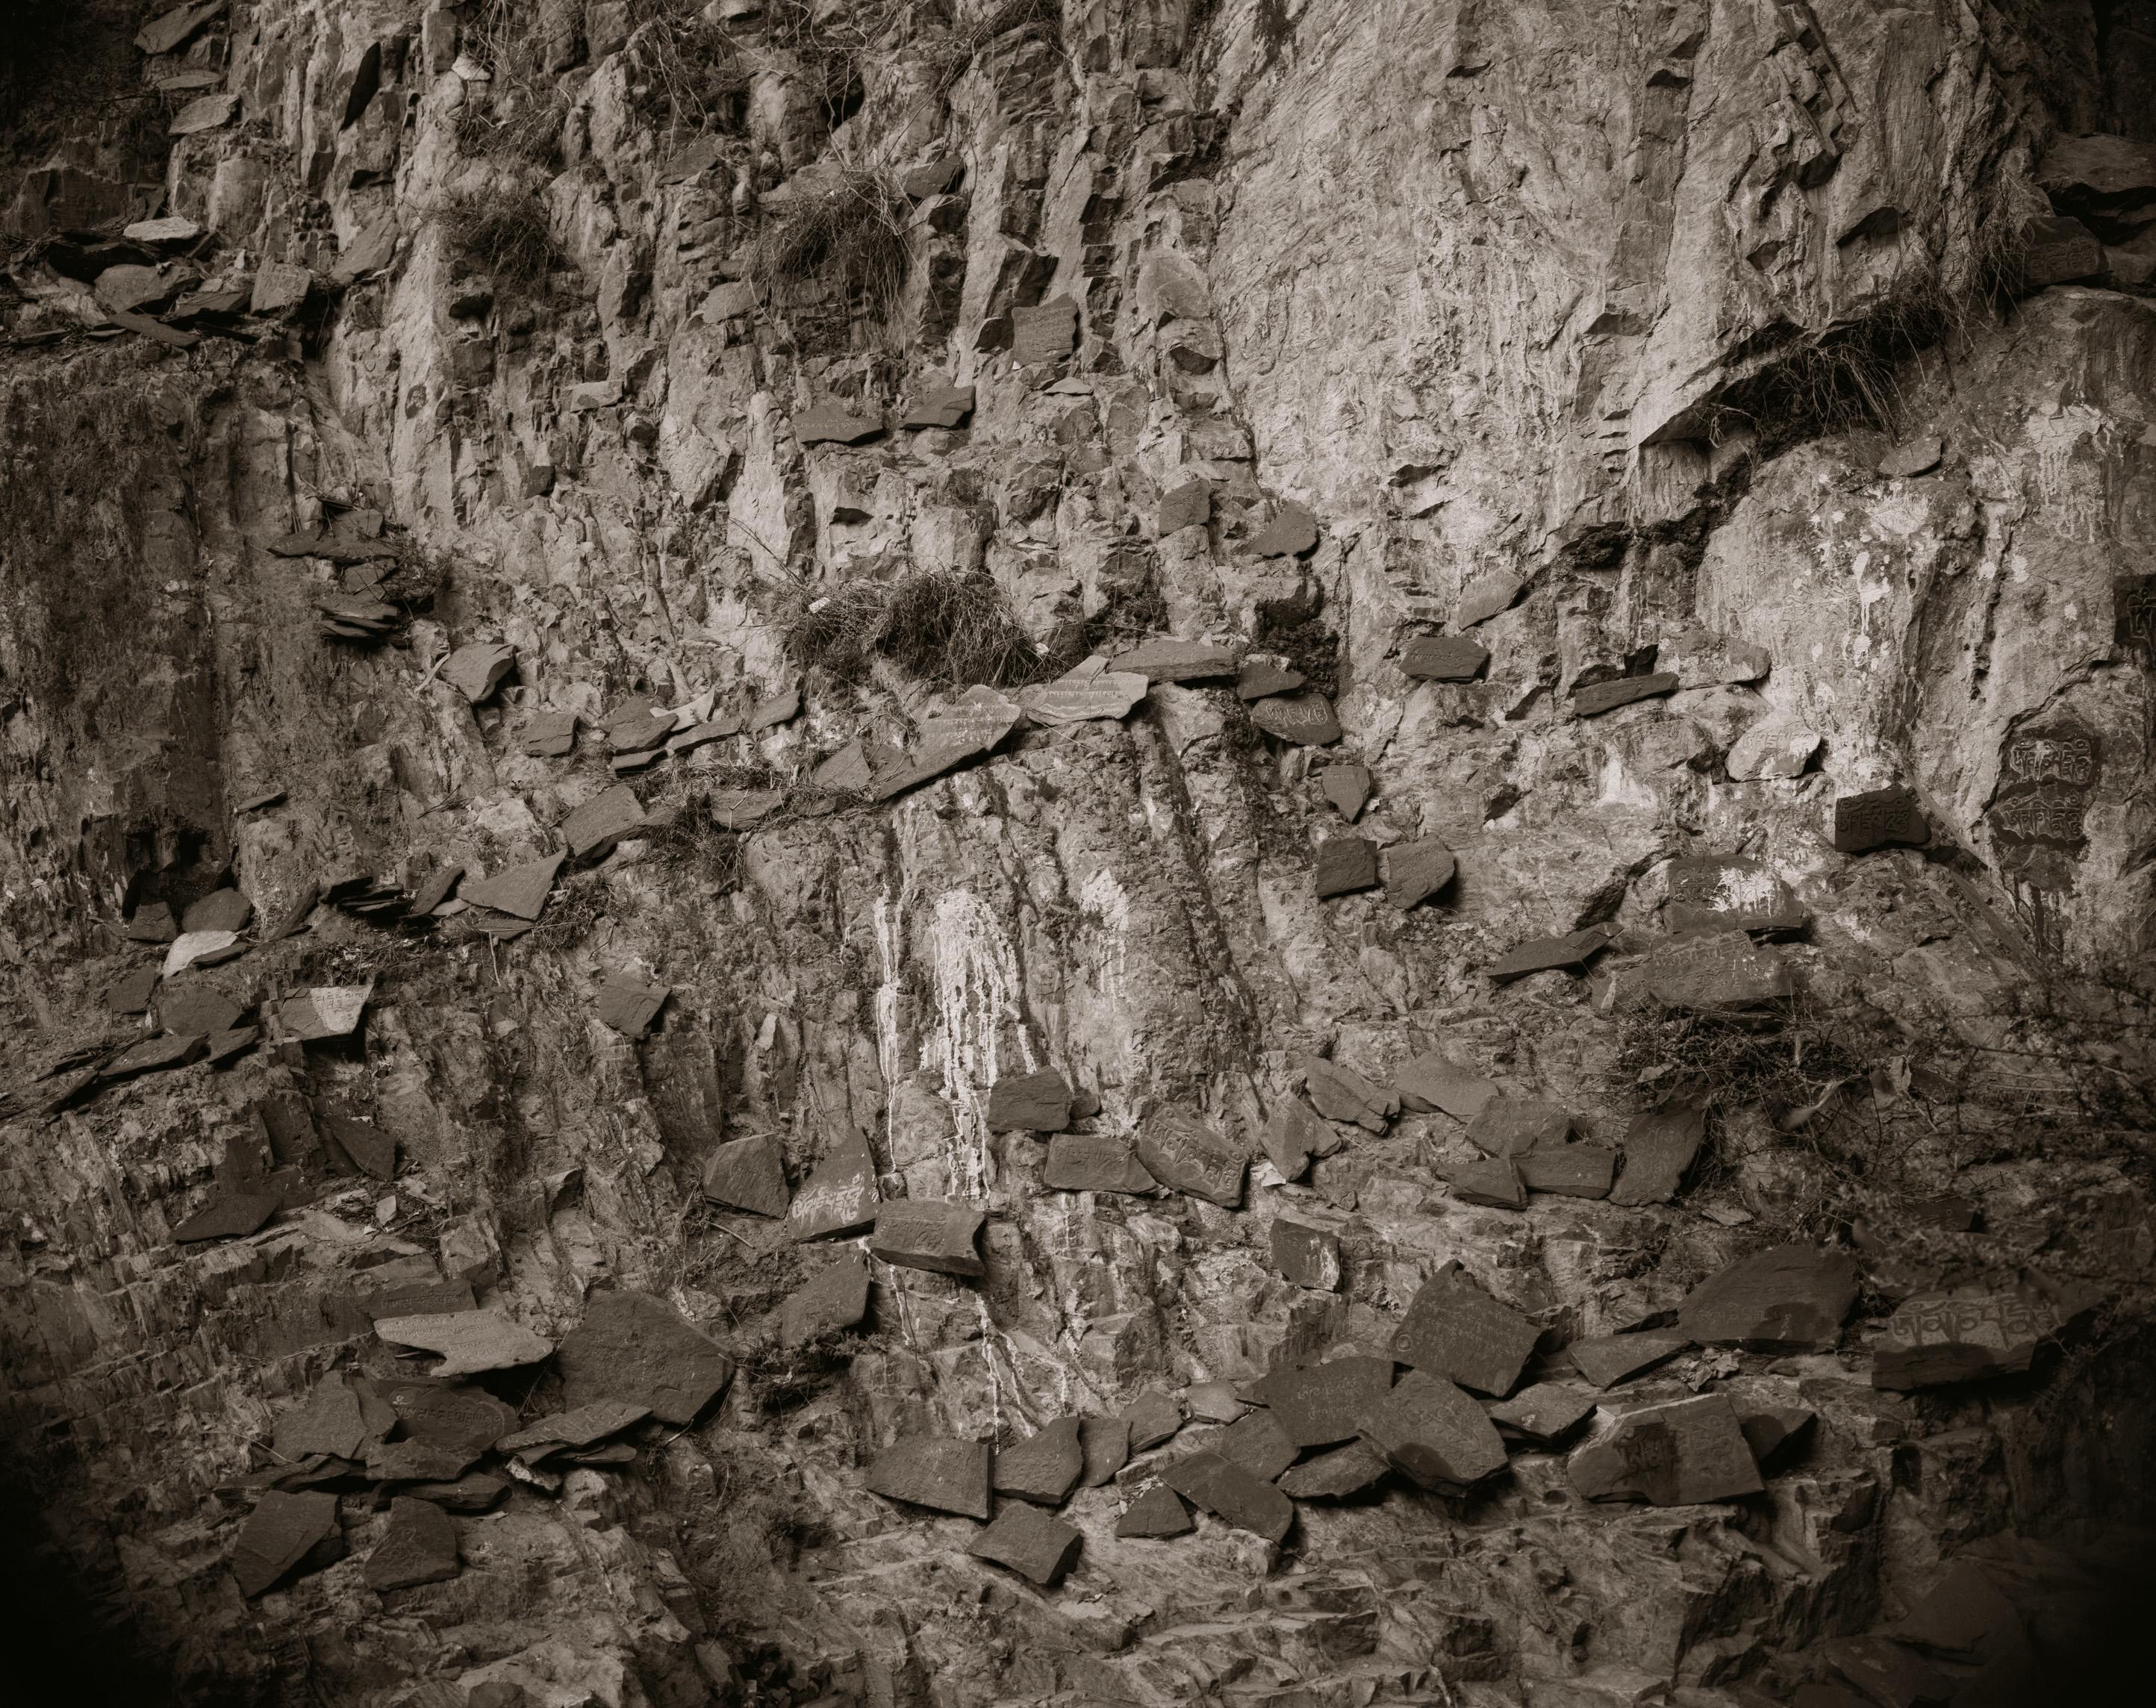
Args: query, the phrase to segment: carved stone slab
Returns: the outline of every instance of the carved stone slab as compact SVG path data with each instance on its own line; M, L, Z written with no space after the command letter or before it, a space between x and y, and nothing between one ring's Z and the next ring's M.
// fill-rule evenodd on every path
M860 1252L850 1249L787 1299L780 1311L780 1341L784 1346L798 1346L823 1335L855 1327L866 1317L870 1295L870 1278L867 1263Z
M1028 1439L997 1453L994 1459L993 1486L997 1493L1052 1506L1060 1506L1078 1485L1085 1467L1081 1418L1067 1415L1050 1423Z
M986 1521L990 1514L991 1449L987 1444L926 1435L902 1436L878 1456L865 1480L869 1491L906 1503Z
M1072 1093L1062 1075L1052 1069L1024 1075L1007 1075L997 1080L988 1099L986 1115L988 1125L996 1131L1018 1130L1042 1133L1060 1133L1068 1127L1071 1116Z
M968 1544L968 1553L1009 1567L1044 1588L1053 1587L1076 1562L1082 1544L1082 1534L1073 1526L1022 1502L1010 1504Z
M1275 1264L1284 1278L1296 1285L1327 1292L1337 1291L1342 1280L1341 1253L1337 1235L1282 1214L1276 1217L1269 1231L1269 1244Z
M897 1265L968 1277L978 1277L985 1272L977 1244L985 1215L978 1207L958 1203L907 1198L886 1202L879 1210L869 1248L873 1256Z
M2041 1345L2061 1334L2067 1318L2052 1301L2033 1290L1962 1288L1917 1295L1897 1307L1873 1344L1873 1383L1877 1387L1905 1391L2027 1371Z
M1050 1140L1043 1173L1044 1186L1053 1191L1113 1192L1142 1195L1157 1191L1159 1184L1137 1157L1129 1140L1116 1135L1055 1134Z
M1241 1206L1247 1160L1229 1142L1199 1119L1173 1109L1163 1109L1147 1118L1134 1145L1140 1162L1159 1184L1234 1209Z
M1684 1334L1703 1345L1736 1346L1749 1351L1784 1354L1832 1352L1840 1342L1842 1324L1856 1300L1859 1283L1856 1261L1847 1254L1800 1246L1781 1246L1753 1254L1707 1280L1686 1297L1679 1309L1678 1326Z
M1107 660L1096 657L1089 659L1056 681L1022 689L1017 695L1018 702L1034 724L1051 726L1088 721L1120 721L1145 697L1150 685L1148 678L1139 671L1108 669Z
M563 1338L555 1357L565 1399L571 1408L604 1400L645 1408L664 1422L683 1425L691 1423L729 1383L734 1363L711 1339L690 1324L670 1302L647 1293L613 1289L589 1294L583 1321Z
M1222 1521L1277 1543L1284 1539L1294 1521L1293 1503L1273 1485L1216 1452L1200 1451L1168 1466L1162 1475L1168 1486Z
M1426 1489L1460 1495L1505 1468L1507 1454L1501 1438L1482 1408L1456 1385L1440 1376L1420 1369L1411 1371L1365 1414L1361 1425L1362 1439L1389 1464Z
M373 1326L382 1341L441 1353L443 1362L430 1372L438 1379L529 1365L547 1357L553 1350L550 1342L496 1310L483 1310L380 1319Z
M1837 798L1835 802L1833 844L1837 852L1856 854L1893 846L1923 847L1930 841L1930 826L1913 792L1902 786L1891 787Z
M1672 860L1668 873L1668 893L1663 906L1664 921L1673 932L1727 931L1789 931L1802 929L1810 916L1780 880L1760 861L1736 856L1686 856Z
M1343 732L1330 700L1320 694L1307 693L1291 696L1276 696L1260 699L1250 706L1251 721L1269 734L1297 745L1323 746L1339 741Z
M1630 1206L1670 1202L1704 1141L1707 1114L1704 1104L1676 1099L1636 1116L1629 1126L1623 1144L1624 1170L1609 1194L1612 1203Z
M1491 1297L1463 1273L1456 1263L1447 1263L1419 1290L1394 1335L1392 1353L1399 1361L1482 1393L1500 1397L1512 1391L1542 1334L1536 1324Z
M880 1197L873 1160L860 1136L850 1131L842 1134L794 1196L788 1213L790 1237L798 1241L863 1231L875 1220Z
M1763 1484L1732 1407L1723 1395L1710 1394L1632 1412L1620 1418L1609 1434L1575 1449L1567 1468L1574 1487L1589 1499L1644 1500L1657 1505L1686 1505L1734 1499L1763 1491Z
M766 1216L778 1217L788 1213L789 1198L783 1172L781 1140L774 1133L758 1135L726 1143L716 1147L707 1162L703 1177L703 1194L715 1202Z
M1392 1358L1353 1355L1275 1372L1259 1385L1254 1395L1264 1403L1289 1441L1297 1449L1329 1445L1353 1439L1364 1413L1383 1399L1394 1384L1394 1366Z
M1423 637L1409 642L1401 653L1401 667L1404 674L1413 680L1466 683L1476 678L1488 664L1491 654L1486 648L1460 636Z

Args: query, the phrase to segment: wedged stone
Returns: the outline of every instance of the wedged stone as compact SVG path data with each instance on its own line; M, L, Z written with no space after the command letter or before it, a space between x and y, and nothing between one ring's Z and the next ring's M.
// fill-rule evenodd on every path
M526 921L536 921L542 914L564 857L557 854L511 867L493 877L474 881L467 878L461 889L461 898L474 906L488 908Z
M1763 1250L1727 1268L1692 1290L1678 1308L1678 1327L1688 1338L1707 1346L1733 1346L1753 1352L1784 1354L1833 1352L1840 1342L1842 1324L1856 1300L1859 1287L1858 1266L1852 1256L1813 1248L1791 1245Z
M801 705L801 687L798 678L752 705L743 717L743 729L751 735L785 725L798 715Z
M1239 700L1248 703L1277 695L1291 693L1303 686L1306 680L1302 672L1266 660L1245 661L1236 676L1235 692Z
M1315 515L1304 505L1291 502L1281 505L1270 521L1250 541L1250 551L1257 557L1303 557L1313 550L1318 543L1319 534Z
M376 1593L448 1580L456 1575L459 1566L455 1524L441 1507L426 1500L399 1495L392 1500L388 1529L368 1557L363 1569L364 1581Z
M529 1365L547 1357L554 1350L548 1341L495 1310L476 1310L382 1318L374 1324L376 1333L385 1341L440 1353L443 1362L430 1372L437 1380Z
M1157 1110L1143 1122L1134 1144L1137 1157L1150 1175L1163 1186L1232 1208L1241 1206L1247 1161L1228 1141L1197 1118L1171 1108Z
M859 444L884 433L886 423L880 414L853 412L838 404L817 405L795 413L792 418L795 438L803 447L818 444Z
M1394 1367L1392 1358L1357 1354L1275 1372L1255 1386L1252 1395L1265 1405L1289 1441L1297 1449L1331 1445L1355 1438L1363 1413L1379 1402L1393 1386Z
M1269 1231L1269 1243L1274 1263L1285 1279L1299 1286L1329 1292L1338 1290L1342 1275L1339 1241L1332 1233L1283 1215L1276 1217Z
M282 1196L275 1192L221 1187L212 1201L178 1223L172 1234L176 1243L191 1243L210 1239L243 1237L258 1230L275 1215L282 1204Z
M662 746L675 727L675 716L654 697L646 695L635 696L617 705L601 721L600 726L612 751L618 753L648 751Z
M163 273L155 266L125 264L105 268L95 279L93 290L100 305L116 314L158 307L171 295L172 288Z
M977 1244L985 1214L978 1208L961 1203L907 1198L884 1203L878 1212L868 1248L873 1255L892 1264L967 1277L978 1277L985 1272Z
M583 859L603 853L624 836L632 836L645 826L647 820L634 792L627 786L616 783L572 811L561 827L562 836L572 858Z
M789 1234L796 1242L864 1231L875 1221L880 1200L875 1165L864 1141L855 1132L842 1132L793 1198L788 1212Z
M1537 972L1550 970L1578 971L1611 941L1607 929L1598 926L1562 936L1535 939L1518 945L1486 969L1494 982L1502 983Z
M1082 1545L1082 1534L1071 1526L1020 1501L1007 1506L969 1543L968 1553L1009 1567L1042 1587L1053 1587L1075 1563Z
M762 1215L781 1218L788 1213L789 1197L783 1171L783 1143L778 1134L767 1132L717 1146L705 1167L702 1185L703 1194L712 1201Z
M1503 1469L1507 1459L1502 1439L1486 1413L1461 1388L1443 1377L1418 1368L1409 1372L1364 1413L1359 1428L1363 1440L1389 1465L1427 1490L1462 1495Z
M1351 763L1339 763L1328 766L1320 777L1320 788L1327 801L1351 823L1359 817L1372 792L1372 776L1367 766Z
M1817 1414L1811 1408L1798 1404L1778 1405L1739 1405L1738 1408L1739 1425L1762 1474L1771 1472L1779 1464L1793 1458L1817 1423Z
M490 697L517 663L515 649L499 642L475 642L455 649L441 669L441 679L462 694L470 704L480 705Z
M1574 690L1572 704L1576 716L1584 718L1599 716L1644 699L1674 693L1680 683L1676 673L1665 671L1635 676L1626 676Z
M160 944L171 943L178 935L177 925L169 905L161 901L143 903L127 921L122 935L129 941Z
M1943 455L1944 442L1938 434L1924 434L1905 440L1891 448L1876 464L1877 473L1887 478L1898 480L1915 478L1936 468Z
M783 805L787 798L783 789L727 789L714 791L706 803L713 822L721 828L739 831L757 825Z
M200 341L200 334L173 326L151 315L121 310L113 310L106 316L110 324L172 348L181 349L191 348Z
M168 54L179 47L205 24L223 13L229 0L193 0L193 3L183 3L161 12L141 27L134 38L134 45L146 56Z
M316 1545L337 1531L338 1497L324 1492L290 1493L274 1490L264 1493L239 1531L230 1563L243 1597L250 1599L263 1594L301 1563Z
M1185 1391L1191 1417L1201 1422L1230 1423L1239 1419L1248 1408L1235 1385L1223 1381L1194 1384Z
M936 387L924 389L906 407L901 421L903 427L909 429L937 428L949 430L963 427L976 405L976 387Z
M240 945L237 932L226 931L182 933L172 942L162 967L162 976L171 977L194 964L213 965L230 957L229 953Z
M1195 1520L1184 1500L1165 1483L1155 1482L1135 1498L1116 1521L1114 1534L1122 1538L1159 1539L1179 1536L1191 1533L1196 1527Z
M1760 861L1734 856L1686 856L1672 860L1667 871L1668 893L1663 906L1664 921L1672 932L1738 931L1790 932L1804 927L1810 915L1781 880Z
M1487 665L1491 655L1488 649L1461 636L1422 637L1409 642L1401 651L1401 669L1411 680L1446 682L1473 681Z
M1361 837L1331 837L1318 844L1313 870L1313 888L1316 897L1321 900L1376 888L1379 882L1377 844Z
M100 1077L110 1082L187 1065L203 1052L206 1041L199 1035L167 1035L146 1039L131 1047L103 1068Z
M1594 1396L1578 1389L1552 1383L1537 1383L1488 1408L1488 1415L1501 1430L1538 1446L1553 1446L1572 1432L1597 1408Z
M1901 786L1892 786L1835 799L1833 842L1836 852L1857 854L1886 847L1922 847L1928 844L1931 833L1928 820L1913 791Z
M257 1044L260 1035L259 1028L252 1025L210 1034L207 1038L204 1059L213 1068L236 1058Z
M318 1041L349 1035L357 1028L372 993L372 984L361 986L315 987L280 1005L276 1012L277 1023L287 1036L304 1041Z
M665 1423L689 1425L731 1382L734 1363L710 1338L691 1326L670 1303L647 1293L616 1289L588 1295L583 1321L563 1337L555 1356L565 1402L571 1408L605 1400L644 1408Z
M1173 1397L1157 1388L1144 1392L1123 1415L1130 1430L1130 1451L1134 1454L1149 1450L1172 1439L1183 1425L1183 1410Z
M1140 1162L1129 1140L1117 1135L1063 1134L1052 1136L1044 1166L1043 1185L1053 1191L1111 1192L1137 1194L1156 1192L1160 1184Z
M1035 306L1014 308L1010 312L1012 331L1011 351L1014 365L1021 368L1060 360L1072 353L1077 339L1080 310L1077 303L1067 297L1058 297Z
M1447 1167L1442 1175L1455 1196L1466 1203L1511 1210L1524 1210L1527 1202L1527 1189L1513 1162L1503 1158L1487 1157Z
M215 890L187 907L180 921L182 933L243 931L253 916L253 905L247 897L237 889L227 887Z
M1229 1427L1212 1444L1214 1451L1270 1484L1297 1458L1297 1449L1284 1433L1277 1419L1265 1410L1253 1410Z
M1465 1123L1474 1120L1498 1091L1497 1085L1439 1052L1431 1051L1412 1059L1394 1075L1395 1087L1405 1108L1419 1112L1440 1110Z
M1251 721L1268 734L1296 745L1325 746L1341 740L1343 731L1331 702L1324 695L1312 693L1260 698L1249 706Z
M780 1343L791 1348L826 1335L859 1326L867 1315L870 1295L870 1275L865 1259L857 1251L849 1250L788 1298L780 1310Z
M1321 1057L1312 1055L1303 1057L1299 1064L1310 1100L1320 1114L1331 1120L1357 1124L1374 1133L1383 1133L1401 1107L1397 1094L1369 1080L1353 1069Z
M671 992L669 986L647 981L624 972L611 975L598 992L596 1018L612 1029L633 1040L647 1035Z
M988 687L978 685L969 689L942 713L922 722L911 754L891 770L876 773L870 791L874 800L886 801L998 746L1024 719L1025 714L1016 703Z
M1358 1439L1290 1468L1277 1480L1277 1486L1293 1499L1342 1499L1365 1491L1379 1481L1389 1468L1385 1459L1366 1442Z
M1164 1468L1162 1480L1169 1488L1224 1521L1277 1543L1284 1539L1295 1521L1292 1503L1275 1485L1214 1451L1199 1451Z
M1605 1389L1650 1369L1677 1355L1691 1344L1686 1336L1650 1331L1642 1331L1583 1338L1572 1342L1565 1350L1577 1369L1599 1389Z
M1619 1418L1609 1434L1575 1449L1567 1465L1569 1479L1578 1493L1594 1500L1640 1500L1656 1505L1686 1505L1735 1499L1763 1491L1763 1484L1732 1407L1723 1395L1710 1394L1633 1411Z
M312 290L315 278L307 269L296 264L264 260L256 271L249 305L249 312L260 317L286 314L302 306ZM217 97L204 97L205 101Z
M1791 995L1794 985L1788 962L1777 948L1756 943L1741 929L1681 939L1660 946L1647 957L1644 970L1648 992L1666 1007L1705 1013L1728 1012L1774 1003Z
M517 1428L516 1411L479 1388L455 1384L406 1382L390 1387L385 1396L407 1437L431 1444L479 1452L488 1449Z
M147 1012L160 980L160 968L153 965L134 969L108 986L105 993L107 1011L116 1015L137 1015Z
M470 1472L452 1482L426 1482L407 1485L404 1491L413 1497L429 1500L451 1512L479 1513L493 1509L508 1492L511 1486L510 1480L485 1472Z
M1123 1417L1087 1416L1081 1419L1081 1438L1084 1464L1081 1487L1101 1487L1111 1482L1128 1460L1130 1426Z
M1150 682L1183 682L1231 678L1238 674L1240 660L1233 649L1170 639L1148 640L1111 659L1111 668L1116 671L1142 674Z
M174 215L131 223L123 228L122 236L130 242L152 244L184 244L191 243L203 234L203 228L194 221L182 216Z
M1707 1115L1704 1104L1687 1100L1673 1100L1635 1116L1629 1126L1623 1143L1623 1170L1610 1193L1611 1203L1627 1207L1670 1202L1704 1141Z
M2095 279L2102 274L2105 265L2103 244L2080 220L2065 215L2050 214L2031 218L2022 226L2020 256L2020 282L2030 290L2041 290L2053 285Z
M1592 1200L1609 1197L1614 1175L1617 1152L1606 1147L1578 1143L1528 1151L1512 1159L1522 1182L1528 1190Z
M1188 527L1201 526L1209 521L1212 515L1212 489L1206 481L1194 479L1184 482L1162 494L1157 516L1157 534L1163 538Z
M1564 1146L1572 1130L1572 1116L1561 1106L1542 1099L1501 1095L1488 1098L1479 1113L1468 1123L1467 1138L1489 1156L1512 1160L1517 1167L1529 1153Z
M1822 735L1795 719L1772 716L1751 726L1732 746L1723 764L1732 782L1794 778L1803 773L1822 743Z
M378 1180L394 1179L398 1147L395 1137L371 1123L342 1115L327 1114L320 1118L321 1131L361 1171Z
M366 1474L369 1480L382 1484L455 1480L480 1456L478 1450L403 1439L393 1441L373 1441L367 1446Z
M1392 845L1382 852L1381 866L1387 900L1392 905L1405 910L1438 894L1450 882L1457 869L1455 856L1439 839L1430 837Z
M1071 1119L1072 1093L1062 1075L1051 1069L1021 1075L1005 1075L996 1081L988 1098L986 1116L988 1126L997 1131L1015 1130L1050 1134L1065 1131Z
M2060 1336L2071 1324L2072 1300L2066 1309L2032 1288L1963 1287L1918 1294L1897 1306L1873 1343L1873 1386L1902 1392L2026 1372L2041 1346Z
M349 1386L342 1371L334 1371L324 1377L302 1403L279 1414L273 1448L279 1459L292 1464L316 1453L352 1460L361 1457L369 1433L357 1394Z
M870 1491L896 1501L986 1521L991 1514L991 1449L987 1444L937 1436L903 1435L877 1456L865 1484Z
M167 135L177 138L219 128L230 122L238 112L239 102L238 95L221 91L202 95L182 106L168 124Z
M997 1493L1052 1506L1060 1506L1078 1485L1085 1467L1081 1419L1073 1415L1055 1418L1027 1440L995 1453L993 1485Z
M1484 1393L1501 1398L1512 1390L1542 1334L1537 1326L1491 1296L1466 1275L1456 1262L1448 1262L1419 1290L1394 1336L1391 1351L1396 1360Z
M1301 1099L1286 1098L1276 1104L1260 1136L1265 1152L1284 1181L1292 1182L1301 1177L1313 1157L1332 1155L1340 1148L1341 1141L1333 1130L1320 1121Z
M1089 721L1121 721L1145 697L1150 685L1147 677L1136 671L1110 669L1106 659L1091 658L1055 681L1019 690L1017 701L1032 722L1046 727Z
M1455 616L1455 626L1461 631L1476 626L1509 609L1525 587L1525 581L1508 571L1491 571L1471 579L1464 587Z

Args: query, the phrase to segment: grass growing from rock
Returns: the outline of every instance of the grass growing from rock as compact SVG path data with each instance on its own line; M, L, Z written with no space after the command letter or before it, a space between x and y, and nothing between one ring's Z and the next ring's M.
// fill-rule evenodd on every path
M465 192L451 198L438 215L451 251L466 271L490 277L498 298L529 299L546 295L551 272L560 259L545 212L535 192L505 186Z
M865 673L873 655L886 658L919 679L945 686L1016 686L1050 674L1055 665L1012 615L993 577L978 572L920 571L889 583L854 582L800 606L786 627L787 649L799 662L847 679Z
M808 285L826 285L876 319L886 316L906 285L911 258L907 235L908 203L885 175L866 169L842 168L824 183L773 212L750 249L749 274L767 299L781 299Z

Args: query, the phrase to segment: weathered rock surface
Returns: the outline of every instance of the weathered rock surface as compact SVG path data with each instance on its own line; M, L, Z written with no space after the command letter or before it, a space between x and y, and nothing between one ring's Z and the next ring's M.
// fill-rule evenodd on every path
M607 1400L643 1408L665 1422L687 1425L724 1389L733 1375L733 1363L709 1337L691 1326L667 1300L634 1290L614 1290L591 1294L582 1321L563 1337L555 1353L565 1400L572 1408Z

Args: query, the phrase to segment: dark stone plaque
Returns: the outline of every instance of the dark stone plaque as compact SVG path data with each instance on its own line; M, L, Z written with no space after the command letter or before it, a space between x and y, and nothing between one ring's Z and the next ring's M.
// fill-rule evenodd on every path
M1930 840L1930 827L1914 792L1905 787L1892 786L1836 799L1833 844L1837 851L1852 854L1892 846L1923 847Z

